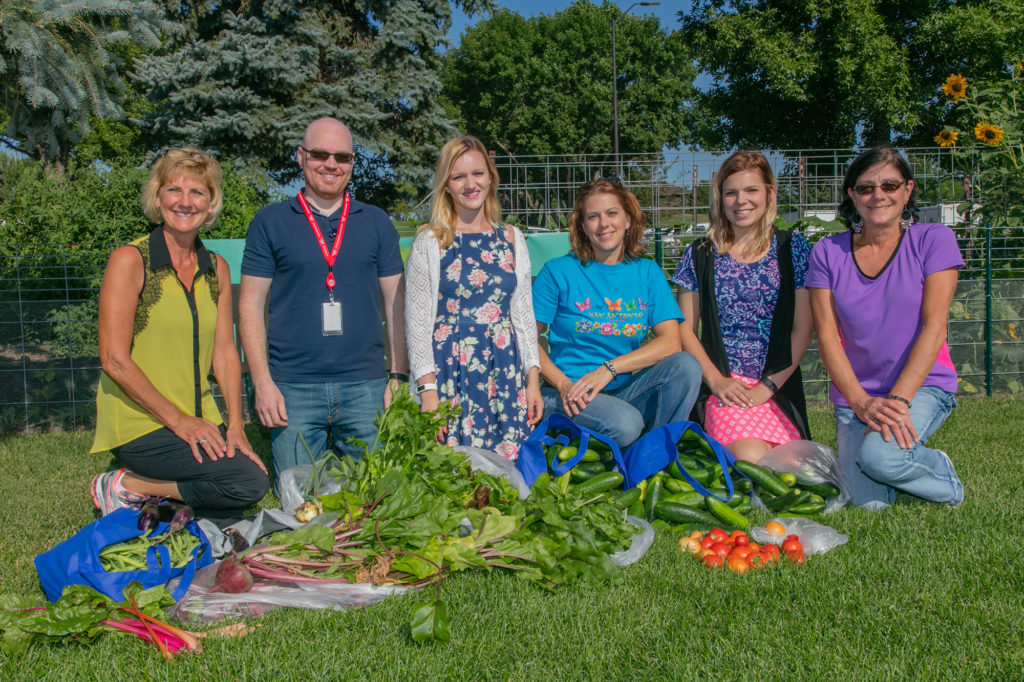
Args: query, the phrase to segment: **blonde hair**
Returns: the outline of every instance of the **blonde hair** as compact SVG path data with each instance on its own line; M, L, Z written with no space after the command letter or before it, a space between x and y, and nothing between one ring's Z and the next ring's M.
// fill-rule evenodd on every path
M210 195L210 211L203 223L203 227L211 225L218 217L222 208L223 196L221 188L222 173L218 162L210 155L191 146L168 150L153 166L150 175L141 192L141 204L143 212L148 219L155 223L162 223L162 218L158 205L157 196L161 187L179 177L188 176L206 185Z
M757 234L751 246L754 253L762 253L768 249L774 232L774 222L777 215L777 182L768 161L761 153L755 152L738 151L729 156L720 167L714 179L710 224L708 236L717 251L721 254L730 247L735 237L733 229L725 215L722 192L726 180L734 174L755 170L760 171L766 184L776 190L768 193L769 197L765 212L756 228Z
M569 240L574 254L585 263L595 258L594 246L584 230L586 203L589 198L598 194L611 194L617 198L631 221L623 239L623 261L631 261L646 252L642 242L643 230L646 223L646 218L637 198L616 179L606 178L599 178L584 184L576 198L573 212L569 222Z
M430 223L420 226L418 231L431 230L437 239L441 248L447 248L453 242L457 217L452 197L445 190L453 167L457 160L467 153L474 151L480 153L484 158L491 180L483 206L485 219L491 224L497 223L502 215L496 192L499 183L499 179L495 164L483 144L478 138L468 135L451 139L442 148L432 183Z

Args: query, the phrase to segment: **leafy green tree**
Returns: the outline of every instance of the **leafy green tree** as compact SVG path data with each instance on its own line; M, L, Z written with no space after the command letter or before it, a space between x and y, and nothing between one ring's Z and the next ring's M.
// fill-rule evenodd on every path
M463 129L481 138L487 145L515 154L610 153L613 149L611 25L623 12L613 3L578 2L561 12L527 18L505 10L467 29L458 48L448 53L442 77L447 105L457 115ZM656 152L667 146L676 147L689 140L686 105L693 92L692 80L695 73L680 35L663 30L656 19L627 15L617 24L616 49L618 80L620 152Z
M360 154L354 178L355 190L362 198L388 205L403 196L415 195L426 183L440 146L454 130L438 100L440 55L451 20L451 6L458 5L470 14L491 8L492 0L341 0L230 0L181 5L175 17L188 28L165 54L142 57L137 64L137 76L157 108L144 118L144 126L164 145L194 144L251 171L267 172L278 181L287 181L299 175L293 155L305 126L318 116L331 115L350 125Z
M713 77L715 86L700 94L697 103L697 141L706 148L745 146L784 148L848 147L856 143L929 142L945 104L939 101L937 88L945 76L966 67L993 73L1021 50L1024 5L1017 0L889 0L695 0L689 13L680 13L683 34L694 49L700 69Z
M6 124L1 140L10 147L44 163L47 167L62 173L67 168L73 146L80 136L88 131L90 117L118 119L123 113L120 104L124 86L117 70L118 60L111 46L123 40L154 47L159 45L158 30L171 27L151 0L141 2L84 0L69 3L58 0L0 0L0 73L3 77L3 117Z

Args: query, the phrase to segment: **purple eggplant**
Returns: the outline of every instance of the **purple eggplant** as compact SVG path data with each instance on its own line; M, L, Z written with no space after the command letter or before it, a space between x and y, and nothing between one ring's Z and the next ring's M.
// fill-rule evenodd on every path
M179 508L170 522L168 533L174 533L184 528L188 523L194 519L195 515L193 509L188 505L184 505Z
M148 532L156 528L160 519L159 518L160 513L159 509L160 505L160 497L147 496L140 509L137 520L139 530Z

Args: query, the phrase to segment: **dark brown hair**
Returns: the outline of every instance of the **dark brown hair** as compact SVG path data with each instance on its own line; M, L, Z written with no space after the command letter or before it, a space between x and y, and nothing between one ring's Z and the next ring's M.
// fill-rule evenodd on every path
M636 197L616 179L608 178L598 178L584 185L576 198L573 212L569 224L569 238L574 254L585 264L596 257L592 244L584 229L586 201L596 194L612 194L618 199L630 220L630 226L625 233L623 241L623 261L633 260L646 252L642 240L646 218Z

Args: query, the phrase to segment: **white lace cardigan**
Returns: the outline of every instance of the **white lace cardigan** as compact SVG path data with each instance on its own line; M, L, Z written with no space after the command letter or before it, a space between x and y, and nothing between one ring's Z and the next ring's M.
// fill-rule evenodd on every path
M405 313L407 344L410 364L411 384L424 375L436 372L432 340L437 312L440 272L440 251L437 239L431 230L425 230L418 233L412 245L407 264ZM532 367L540 367L539 359L537 329L533 311L531 288L532 270L524 236L516 227L509 226L514 235L514 256L517 284L510 301L511 323L522 361L524 375Z

